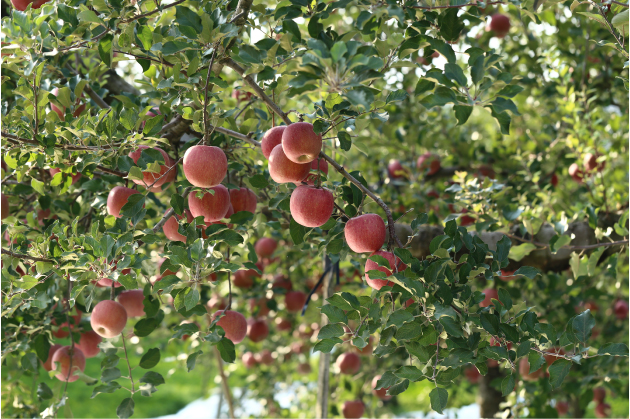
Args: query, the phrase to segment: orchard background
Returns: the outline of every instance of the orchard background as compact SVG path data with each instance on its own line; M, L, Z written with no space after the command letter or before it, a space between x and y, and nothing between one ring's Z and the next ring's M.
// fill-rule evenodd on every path
M618 1L371 1L131 0L14 0L2 3L2 415L6 417L149 417L174 413L192 400L220 393L224 416L241 416L244 399L260 401L265 417L388 417L416 410L441 412L477 401L481 417L628 417L628 4ZM281 390L292 394L289 405L278 403Z

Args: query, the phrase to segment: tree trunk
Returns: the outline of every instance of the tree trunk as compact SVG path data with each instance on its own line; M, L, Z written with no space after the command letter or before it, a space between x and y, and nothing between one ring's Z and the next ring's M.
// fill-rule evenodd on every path
M318 373L318 383L317 400L315 412L316 419L324 419L328 417L328 407L330 376L330 369L331 353L320 353ZM324 255L324 271L328 270L324 277L322 286L324 302L334 292L333 270L330 259ZM321 318L321 326L320 328L328 324L328 317L322 313Z
M485 376L481 376L479 382L479 388L477 402L480 407L480 418L490 418L494 417L496 413L500 411L500 405L504 400L504 399L500 391L491 386L492 381L498 378L502 378L503 376L500 371L499 367L489 367L488 372Z

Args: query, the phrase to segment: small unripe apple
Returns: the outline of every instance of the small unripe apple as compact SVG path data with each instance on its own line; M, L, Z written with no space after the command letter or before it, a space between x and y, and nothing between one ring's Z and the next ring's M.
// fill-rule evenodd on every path
M287 126L277 126L268 130L264 135L261 141L261 150L266 159L269 159L271 153L276 146L282 144L282 135Z
M77 174L71 174L72 180L71 184L74 185L81 177L81 173L77 173ZM61 169L57 168L50 168L49 171L50 176L53 177L58 173L62 172L61 171Z
M257 240L254 246L255 251L259 258L267 258L271 256L275 251L278 245L276 240L272 238L264 237L258 240Z
M336 365L339 369L342 374L354 375L360 370L361 364L361 360L358 354L351 352L345 352L338 357L336 361Z
M221 184L227 173L227 159L224 152L218 147L202 145L196 145L188 149L185 154L183 160L183 169L186 179L193 185L202 188L211 188Z
M269 165L268 165L270 177L277 183L300 183L310 173L310 162L303 164L294 162L288 159L283 149L282 143L275 147L271 152L269 156Z
M334 198L332 192L326 189L302 185L296 188L293 192L290 199L290 211L293 218L298 224L307 227L319 227L325 224L330 218L334 209Z
M345 419L357 419L361 418L365 410L365 406L361 400L356 400L352 401L347 401L343 403L342 409L342 413Z
M187 238L178 232L179 226L178 221L186 217L187 223L191 223L194 218L189 210L185 209L181 216L174 213L164 224L162 228L165 235L169 240L174 241L178 241L186 243Z
M231 203L233 207L233 211L236 213L242 211L247 211L252 213L256 212L257 199L256 194L246 187L242 187L238 189L233 189L229 190Z
M144 298L143 290L139 289L135 290L127 290L120 293L117 298L119 303L124 307L126 311L129 318L136 317L141 317L145 315L144 308Z
M439 171L441 167L440 157L432 153L428 152L418 157L416 164L417 169L422 172L428 175L434 175Z
M128 316L124 307L118 302L110 300L103 300L95 306L91 314L91 320L90 320L92 328L99 336L106 338L112 338L118 336L122 331L126 325Z
M243 354L242 359L243 362L247 369L250 369L256 366L257 364L256 358L252 352L247 352Z
M379 290L384 286L394 286L393 282L382 279L370 279L368 272L371 270L377 270L382 272L391 277L392 272L403 272L407 267L402 261L391 252L382 251L378 251L373 253L369 256L373 256L375 255L383 257L389 262L389 268L381 266L376 262L370 259L367 260L365 266L365 278L368 285L373 288Z
M78 118L81 113L85 110L86 106L84 103L79 106L81 102L80 98L77 98L75 104L75 110L73 113L73 117ZM51 103L51 110L57 113L59 117L62 121L64 120L65 108L63 105L61 109L55 105ZM45 3L50 0L43 1L39 0L33 1L33 8L39 8ZM53 96L58 96L59 90L58 88L54 88L52 92ZM26 2L27 4L30 2ZM36 3L38 6L36 7Z
M613 310L616 318L620 320L624 320L628 319L629 310L629 306L628 301L619 299L621 300L616 301L613 307Z
M2 194L0 195L1 199L1 210L0 208L1 215L0 219L5 219L10 213L10 206L7 195Z
M51 371L53 368L52 361L54 354L58 349L62 348L62 345L58 344L54 344L50 346L48 357L46 361L42 363L43 368L47 371Z
M230 310L217 311L213 316L213 320L217 318L219 315L223 315L216 324L221 327L222 327L225 332L225 337L230 340L235 344L240 343L245 337L247 333L247 321L241 313Z
M288 312L292 312L296 313L301 311L306 301L307 295L300 291L288 291L285 296L285 305Z
M117 218L121 218L120 210L127 203L130 196L140 193L136 190L121 186L115 186L110 192L107 199L107 211L109 215L112 215Z
M597 387L593 389L593 401L594 401L599 404L603 402L606 396L606 389L603 387Z
M350 219L346 224L344 231L345 238L351 250L358 253L372 253L378 251L384 244L386 236L386 229L385 224L382 218L376 214L365 214Z
M205 222L215 222L220 220L225 217L229 209L230 203L230 197L228 189L224 185L219 185L211 188L215 193L203 192L202 198L197 198L195 191L189 195L189 209L194 218L201 216L203 216Z
M296 122L286 127L282 135L282 147L287 158L292 162L302 164L311 162L317 158L322 148L322 135L315 133L312 124L304 122Z
M408 177L407 171L398 160L390 160L390 161L387 167L389 177L392 179L397 179L404 178Z
M83 372L85 369L85 357L82 351L75 346L73 349L71 346L65 346L55 351L52 360L53 369L60 371L54 376L61 381L73 382L79 379L78 373L79 371Z
M499 299L497 290L492 288L488 288L483 290L485 297L483 301L479 303L480 308L481 307L487 307L493 304L491 300L492 299L498 300Z
M101 350L98 346L102 341L102 337L93 331L88 331L81 334L80 341L74 346L79 348L83 353L86 358L91 358L97 356Z
M167 180L169 176L165 174L171 166L170 164L171 160L167 153L159 147L154 147L152 148L147 146L141 145L134 151L129 153L128 155L136 165L142 156L142 151L149 149L157 150L162 156L164 160L164 164L160 165L160 173L155 173L148 171L143 172L143 180L136 179L132 179L133 182L139 185L147 187L153 185L152 188L160 188Z
M378 398L385 401L389 400L393 397L391 396L386 394L389 387L380 389L376 389L378 381L381 379L382 375L377 375L373 378L372 382L372 386L373 390L372 393Z
M509 17L500 13L496 13L491 16L490 21L487 28L490 31L494 32L495 36L499 38L504 38L507 34L511 26Z

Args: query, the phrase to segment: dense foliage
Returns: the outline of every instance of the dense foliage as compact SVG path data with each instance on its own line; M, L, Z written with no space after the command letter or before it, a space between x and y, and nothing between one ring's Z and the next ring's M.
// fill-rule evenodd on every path
M94 415L130 417L139 397L159 399L170 378L158 371L167 354L179 357L179 368L191 371L208 357L219 363L221 383L233 415L229 385L253 388L252 396L265 402L265 416L335 416L388 415L397 397L419 382L430 383L429 404L437 412L459 404L450 396L467 380L477 388L482 417L508 413L518 417L583 416L593 399L597 416L610 415L609 394L628 394L628 5L615 1L436 2L339 0L331 2L296 0L279 2L119 0L13 1L2 20L2 395L4 417L46 417L70 414L73 386L91 386L93 399L113 392L118 403ZM278 406L277 385L301 380L314 388L291 409ZM243 364L249 374L224 372L223 363ZM54 392L46 375L60 380Z

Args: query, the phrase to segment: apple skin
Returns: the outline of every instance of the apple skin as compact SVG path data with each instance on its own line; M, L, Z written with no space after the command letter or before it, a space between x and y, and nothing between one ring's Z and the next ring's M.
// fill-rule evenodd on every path
M5 219L10 213L10 206L7 195L1 194L1 207L0 211L1 215L1 219Z
M571 164L568 170L569 175L573 178L576 182L581 183L583 182L584 174L577 163L572 163L574 164Z
M278 243L274 238L263 237L256 241L254 248L257 255L261 258L266 258L270 257L274 253L277 248Z
M242 359L243 363L246 367L248 369L254 368L257 364L256 358L252 352L247 352L243 354Z
M262 152L266 159L269 159L271 153L276 146L282 144L282 135L287 126L276 126L266 131L261 140L261 148Z
M496 13L491 16L490 21L487 27L487 30L494 32L495 36L499 38L504 38L507 34L511 26L510 20L508 16L498 13Z
M599 404L603 402L606 396L606 389L603 387L597 387L593 389L593 401L594 401Z
M256 320L252 318L248 328L247 335L252 342L260 342L266 338L269 334L269 328L266 321L262 319Z
M192 215L189 210L185 209L181 216L174 213L164 224L162 228L165 235L169 240L174 241L178 241L186 243L187 238L178 232L179 226L178 221L186 217L187 223L191 223L194 219Z
M498 294L497 290L492 288L487 288L489 289L484 289L483 292L485 295L485 297L483 301L479 303L480 308L481 307L487 307L493 304L491 300L492 298L498 300Z
M473 366L468 366L464 371L464 373L469 382L473 384L477 384L481 376L477 368Z
M383 388L378 390L376 389L378 381L379 380L381 379L382 375L377 375L373 378L372 383L372 389L373 389L372 393L378 398L384 401L389 400L393 397L391 396L386 394L389 387L387 388Z
M554 187L556 187L558 185L559 181L558 177L556 173L552 173L550 179L550 184Z
M136 290L127 290L120 293L117 298L118 302L124 307L127 313L128 318L141 317L145 315L143 302L144 300L143 290L138 289Z
M100 349L98 346L102 341L102 337L93 331L86 331L88 332L82 333L79 342L74 346L81 350L86 358L92 358L96 356L100 353Z
M242 211L247 211L252 213L256 212L257 199L256 194L249 189L244 187L237 189L232 189L229 191L231 203L232 204L234 213Z
M407 176L407 172L406 170L398 160L390 160L390 161L387 167L389 179L395 179L406 178Z
M76 109L73 113L73 117L76 118L85 110L86 106L84 103L79 106L81 100L77 97L75 104ZM50 105L52 111L56 112L60 119L64 122L65 111L65 107L59 108L55 105L51 103ZM42 5L50 0L43 1L39 0L35 0L33 4L32 8L37 9ZM59 88L54 88L51 93L55 96L58 96ZM26 9L26 7L30 1L25 3L24 9L15 8L22 11Z
M204 192L202 198L197 198L195 193L191 193L189 196L189 209L194 218L201 216L203 216L205 222L215 222L220 220L225 217L229 209L230 203L230 195L228 190L224 185L219 185L212 188L214 195L208 192Z
M91 320L90 320L92 328L99 336L106 338L112 338L118 336L122 331L126 325L128 316L124 306L115 301L109 300L103 300L95 306L91 314Z
M606 418L610 417L611 413L611 407L609 404L605 403L601 403L597 404L594 410L597 418Z
M332 192L326 189L303 185L296 188L293 192L290 199L290 212L294 220L299 224L306 227L319 227L325 224L331 218L334 208L334 198Z
M351 250L357 253L372 253L378 251L384 244L386 236L386 229L385 224L382 218L376 214L365 214L360 216L352 218L347 222L344 231L345 238Z
M291 291L293 289L292 287L292 283L290 279L281 274L274 275L274 279L272 283L272 290L277 291L275 290L284 289L287 291Z
M300 291L288 291L285 296L285 304L287 312L295 313L300 312L303 308L306 301L307 295Z
M71 174L72 180L71 184L73 185L81 178L81 174L79 173L75 174ZM50 176L53 177L58 173L61 172L61 169L57 168L50 168L49 171Z
M220 318L216 324L222 327L225 332L225 337L232 341L235 344L239 343L244 339L247 334L248 324L247 326L247 321L241 313L229 310L222 310L217 312L213 316L213 320L219 316L224 314L224 316Z
M433 175L440 171L441 165L440 159L437 155L430 153L426 153L418 157L416 164L417 169L424 172L428 175Z
M121 208L127 203L130 196L140 193L136 190L121 186L115 186L109 193L107 200L107 211L109 215L112 215L117 218L121 218L122 216L120 213Z
M115 284L112 279L108 278L100 278L95 284L99 287L111 287L113 283L114 284L114 288L118 288L122 286L121 282L116 281Z
M73 349L71 346L65 346L55 351L52 360L53 370L57 363L59 364L58 373L54 376L61 381L73 382L79 379L79 375L75 375L77 371L85 371L86 359L82 351L75 346Z
M223 180L227 173L227 159L224 152L219 147L200 145L196 145L188 149L185 153L183 160L183 169L186 179L193 185L202 188L210 188L219 185Z
M624 320L628 319L629 310L629 306L628 301L624 300L617 300L614 305L613 308L614 314L616 318L620 320Z
M281 144L275 147L270 154L268 167L270 176L275 182L280 184L285 183L299 183L308 176L310 169L310 163L300 164L296 163L288 159Z
M370 279L368 273L371 270L377 270L383 272L388 276L392 275L392 270L391 270L384 266L380 266L377 262L367 259L365 266L365 278L368 285L374 289L379 290L384 286L394 286L393 282L381 279ZM384 257L388 262L391 268L395 268L394 272L403 272L408 267L397 257L395 257L393 253L384 251L378 251L371 254L370 256L376 255Z
M342 374L354 375L360 370L361 364L361 360L358 354L351 352L347 352L340 355L337 359L335 364L339 369Z
M584 155L583 162L583 166L586 172L590 172L596 170L600 172L604 169L605 165L605 163L604 162L600 163L597 162L598 156L594 154L590 153L588 153Z
M44 0L46 1L38 0L33 1L31 0L11 0L11 4L12 4L14 8L20 11L25 11L29 4L32 3L32 9L39 9L42 5L46 3L51 0ZM4 55L2 56L7 55L7 54L2 54Z
M276 318L274 322L278 331L287 331L292 329L292 325L290 321L284 318Z
M62 348L62 345L58 344L54 344L50 346L48 357L46 361L42 363L42 367L47 371L51 371L53 368L52 361L54 354L58 349Z
M262 276L252 268L247 270L239 270L234 274L233 285L239 288L251 288L255 282L255 278L259 278ZM263 267L261 262L257 262L256 265L261 271L263 271Z
M288 159L293 162L300 164L309 163L317 158L322 148L322 138L321 134L315 134L312 124L305 122L296 122L286 127L282 135L282 147Z
M164 183L159 186L155 185L149 189L151 192L158 193L168 188L168 184L172 182L176 181L177 177L178 170L177 165L177 161L167 155L167 159L165 161L167 168L167 172L164 178ZM175 168L169 169L174 166Z
M127 154L132 159L136 165L141 157L142 152L143 150L152 149L159 151L163 158L165 164L160 166L160 173L147 172L143 172L143 180L132 179L133 182L141 186L147 187L153 185L152 188L159 188L167 181L168 175L165 175L168 170L171 166L171 159L165 151L158 147L150 147L142 145L134 151Z
M563 416L568 414L569 408L569 403L565 401L556 401L556 403L555 407L557 411L559 416Z
M342 409L342 413L345 419L357 419L361 418L365 410L365 406L361 400L356 400L352 401L347 401L343 403Z

